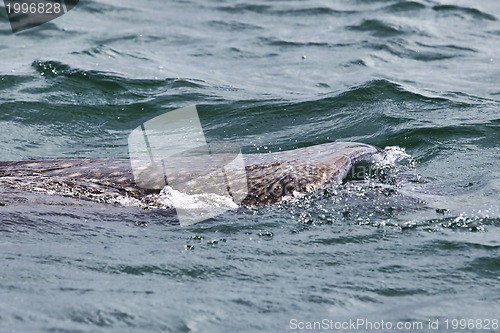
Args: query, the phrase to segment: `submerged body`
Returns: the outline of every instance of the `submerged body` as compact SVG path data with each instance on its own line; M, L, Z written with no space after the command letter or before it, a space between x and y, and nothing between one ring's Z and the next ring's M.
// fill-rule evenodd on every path
M27 192L34 191L67 197L107 203L119 203L119 198L129 198L141 203L144 208L159 207L155 202L155 194L159 193L161 189L146 189L138 185L134 178L129 159L72 159L70 160L52 160L0 162L0 205L6 205L28 200L21 195ZM370 160L377 151L375 147L361 143L345 142L337 142L275 153L244 155L246 178L248 186L248 192L242 201L241 205L262 205L278 202L285 196L298 192L303 193L333 183L338 183L345 177L353 165L359 161ZM189 166L184 166L186 175L189 179ZM152 170L151 177L159 177Z

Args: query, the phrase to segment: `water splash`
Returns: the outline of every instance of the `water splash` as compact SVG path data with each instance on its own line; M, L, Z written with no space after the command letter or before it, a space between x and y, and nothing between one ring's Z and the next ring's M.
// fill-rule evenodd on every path
M159 194L157 200L164 208L175 207L181 225L190 225L201 221L205 219L219 215L229 210L238 208L239 207L230 196L223 196L212 193L195 194L191 195L175 190L169 186L165 186Z
M381 153L374 155L374 163L376 167L381 168L393 167L400 166L404 166L412 168L415 167L415 160L411 155L407 153L405 149L398 146L388 146L381 151Z

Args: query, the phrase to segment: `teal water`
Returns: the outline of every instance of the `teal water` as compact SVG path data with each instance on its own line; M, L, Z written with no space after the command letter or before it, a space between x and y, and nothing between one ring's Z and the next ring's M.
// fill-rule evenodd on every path
M278 1L240 2L199 0L172 2L134 1L82 1L71 12L40 27L12 35L4 8L0 9L0 160L90 157L127 157L127 138L132 130L148 119L183 106L197 105L207 140L237 143L246 154L292 149L338 140L363 142L381 147L396 146L406 151L383 179L353 180L291 202L263 208L242 208L190 227L175 226L169 213L86 203L77 206L26 204L0 206L0 332L259 332L301 332L294 324L323 320L422 323L425 332L429 321L439 320L438 331L453 331L452 320L475 320L468 332L500 332L493 320L500 320L500 171L499 167L500 81L500 4L496 1L367 1ZM358 331L396 332L413 330L362 327Z

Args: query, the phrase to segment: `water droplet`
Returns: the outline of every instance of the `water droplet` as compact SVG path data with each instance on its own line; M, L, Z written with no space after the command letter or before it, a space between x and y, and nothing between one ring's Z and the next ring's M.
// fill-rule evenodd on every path
M261 237L269 238L274 236L272 232L266 231L264 232L260 232L259 231L258 236Z

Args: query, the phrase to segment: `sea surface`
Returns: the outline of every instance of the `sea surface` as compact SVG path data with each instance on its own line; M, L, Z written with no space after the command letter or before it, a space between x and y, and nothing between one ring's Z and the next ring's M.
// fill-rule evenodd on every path
M244 153L266 153L337 141L358 141L389 150L386 173L367 179L356 179L275 205L259 208L239 208L193 226L179 226L168 212L83 202L79 205L29 203L0 206L0 332L290 332L309 331L370 332L500 332L500 2L496 0L469 1L463 0L306 0L302 1L194 0L173 1L81 0L72 11L39 27L12 34L4 7L0 8L0 160L67 158L128 158L127 139L132 130L153 117L181 107L197 105L206 139L238 144Z

